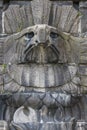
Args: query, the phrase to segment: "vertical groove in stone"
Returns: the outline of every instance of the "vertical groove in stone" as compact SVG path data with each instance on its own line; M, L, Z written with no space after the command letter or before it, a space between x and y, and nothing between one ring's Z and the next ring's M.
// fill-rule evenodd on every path
M48 87L48 81L49 83L48 78L48 67L46 65L44 69L45 71L45 86L46 84L45 89L46 87L47 85Z
M79 109L81 116L80 114L80 118L84 120L85 118L85 113L84 109L85 111L84 107L85 108L84 104L84 100L83 102L82 98L78 104Z
M13 33L13 28L11 26L11 22L10 18L13 19L11 14L10 7L9 8L7 11L9 12L6 13L5 11L5 19L4 17L5 21L4 19L5 23L4 22L5 25L5 32L8 33ZM14 19L12 24L16 24L14 22Z
M29 5L25 6L25 10L26 18L28 19L24 19L27 21L24 21L29 23L26 23L26 27L34 25L34 19L32 10L31 3Z
M77 14L77 17L74 22L70 30L70 32L74 34L75 33L77 32L78 33L79 24L80 20L80 18Z
M59 83L58 73L57 66L56 64L54 67L54 75L55 87L57 87Z
M43 87L44 89L45 85L45 73L44 72L45 70L43 66L40 66L39 69L39 81L40 87Z
M62 13L61 11L61 16L59 24L59 27L63 30L64 30L66 21L71 8L71 5L62 5L61 7Z
M62 10L61 5L54 2L53 1L50 8L49 21L49 25L56 27L57 27L61 17L61 12Z
M87 63L87 42L85 41L84 43L80 44L81 51L80 56L80 63Z
M23 29L29 26L30 26L34 25L33 21L33 17L30 3L27 5L25 5L21 7L18 5L10 5L9 7L5 12L5 24L4 22L5 26L5 32L8 33L12 33L19 32Z
M48 24L49 17L50 9L51 2L48 0L42 0L44 1L40 0L36 0L38 1L35 0L31 1L31 4L34 21L34 24L40 24L45 23L43 24Z
M51 2L48 0L43 0L43 14L42 19L43 17L42 23L44 24L48 24L49 20L50 10L51 6Z
M21 15L24 28L28 26L25 24L29 24L25 22L29 22L28 21L28 19L27 18L25 8L26 10L25 6L24 6L20 8L20 13ZM27 21L25 21L25 20L26 20Z
M77 10L72 7L70 11L68 17L67 15L67 19L65 23L65 30L66 32L70 32L71 29L73 24L74 23L76 18L77 18L78 12ZM69 26L66 26L67 25Z
M28 87L30 85L29 80L30 82L30 67L26 68L28 67L23 67L21 79L22 85L25 86L27 84Z
M34 20L34 24L41 24L42 23L42 19L43 7L43 2L40 0L36 0L38 1L34 0L31 2L32 12Z
M37 67L34 67L33 71L34 79L33 77L34 86L37 87L38 86L39 88L39 70L37 69L40 69L36 66Z
M53 66L49 66L48 69L48 87L52 86L53 87L55 83L54 77L54 73Z

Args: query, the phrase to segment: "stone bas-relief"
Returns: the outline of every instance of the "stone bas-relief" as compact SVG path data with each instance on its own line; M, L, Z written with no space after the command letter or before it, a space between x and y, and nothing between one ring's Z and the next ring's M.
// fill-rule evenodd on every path
M83 126L82 122L77 121L83 120L87 120L83 113L83 108L86 115L86 104L84 104L87 97L82 95L87 91L86 87L82 87L81 84L80 78L78 74L79 69L80 51L79 53L80 47L79 39L67 33L62 32L54 27L44 24L37 25L29 27L16 34L14 34L6 39L4 43L4 62L6 66L6 73L4 76L4 91L13 93L15 94L8 94L1 97L3 101L5 97L5 104L1 103L3 108L4 104L5 106L1 118L7 121L9 125L10 129L19 129L23 130L28 129L32 130L33 129L42 129L40 130L47 129L61 130L70 129L68 130L78 129ZM83 107L82 109L81 103L83 103ZM86 127L86 123L84 123L84 127Z
M0 120L5 120L0 122L0 128L8 130L8 129L15 130L51 130L80 130L87 129L87 109L86 111L87 105L86 101L87 99L87 82L86 78L87 76L86 65L87 61L86 57L86 44L87 38L77 37L78 30L79 18L81 14L77 9L73 7L74 5L71 1L67 2L61 2L45 0L35 0L31 1L27 1L26 5L22 3L18 5L16 0L15 2L17 5L12 4L12 0L9 6L3 13L3 28L4 32L10 35L4 38L3 48L4 54L3 56L4 62L2 66L2 72L0 69Z
M5 58L5 63L7 66L7 70L8 74L11 79L21 87L17 88L21 91L32 90L39 91L39 90L43 92L50 91L53 89L53 91L62 90L66 85L68 88L67 83L71 85L70 89L71 88L72 90L74 85L76 88L78 83L74 83L74 78L80 80L76 75L78 67L79 55L79 48L75 42L69 43L71 42L67 39L72 40L72 38L68 38L68 34L64 34L60 32L55 28L47 25L41 24L43 25L36 25L28 28L19 33L8 38L5 42L6 46L4 50L5 51L4 60ZM69 51L71 51L71 57ZM4 89L6 90L6 85ZM76 53L78 50L78 54ZM15 90L10 90L13 91Z

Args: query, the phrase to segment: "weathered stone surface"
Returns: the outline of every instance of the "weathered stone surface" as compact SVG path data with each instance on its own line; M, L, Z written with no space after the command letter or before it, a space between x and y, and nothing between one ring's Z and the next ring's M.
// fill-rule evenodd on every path
M81 26L80 24L81 28L81 32L83 33L87 32L86 29L87 31L87 2L80 2L80 6L81 18Z
M0 64L3 64L4 60L3 54L4 52L3 44L5 39L4 38L2 39L1 37L0 42Z
M28 2L32 0L10 0L9 4L16 5L14 4L18 5L17 4L21 6L29 4L30 3Z
M8 126L7 122L3 121L0 121L0 130L8 130Z
M0 8L0 33L2 33L2 8Z
M85 41L81 43L80 46L80 63L85 64L87 63L87 41L85 40L86 41L82 40Z
M87 96L85 95L86 96L77 97L78 100L76 101L76 97L73 97L72 101L76 102L75 104L70 104L73 105L69 107L65 106L67 107L64 106L64 114L63 111L63 106L60 106L60 102L57 109L55 106L54 106L50 108L47 108L47 106L42 107L34 109L29 108L30 111L27 110L27 106L23 107L21 107L21 105L24 105L23 102L25 103L24 99L24 97L27 102L29 97L30 98L31 97L31 93L23 93L19 94L14 94L13 96L8 94L4 95L0 95L0 105L2 101L4 103L3 106L4 111L0 110L4 113L1 114L3 115L2 119L5 119L8 112L6 111L10 111L12 112L10 116L14 115L14 121L10 126L13 130L12 126L14 127L15 125L16 129L20 128L23 129L27 129L31 128L36 130L37 127L41 129L44 129L42 128L49 130L52 128L52 129L56 129L56 128L60 130L66 129L71 130L76 129L76 130L80 128L86 128L86 122L84 121L83 120L85 114L85 118L87 114L86 111L87 101L86 103ZM27 113L31 111L33 111L35 115L33 116L33 113ZM21 101L21 100L24 101L20 103L20 107L18 103ZM9 107L7 110L6 107L6 103ZM49 113L47 115L47 109L49 109ZM84 105L85 106L81 106L82 102ZM53 97L57 98L57 96L56 95ZM74 120L76 119L79 119L79 121ZM74 118L72 118L72 114L73 114ZM72 111L72 113L70 116L71 111ZM32 120L33 117L35 120ZM32 95L35 94L34 92ZM40 93L38 93L39 95L40 95ZM14 112L14 110L15 111L15 115ZM41 115L38 114L42 113L41 114ZM85 120L87 120L86 117ZM64 115L59 115L62 114ZM54 119L53 117L54 114ZM27 117L30 116L29 118ZM41 96L42 94L41 92ZM54 95L54 93L52 94ZM19 96L19 100L18 98ZM13 109L15 108L15 110ZM56 114L55 112L56 110ZM22 115L22 119L21 117ZM24 119L23 117L24 115ZM65 120L64 118L65 116ZM20 121L19 119L20 117ZM15 107L16 106L16 109ZM46 119L47 118L49 119Z
M23 129L27 128L25 129L28 130L30 127L31 129L32 130L38 130L36 129L41 130L46 130L44 129L51 130L57 130L55 129L60 130L64 130L62 129L67 130L73 130L73 125L72 124L74 123L70 122L68 123L64 122L52 123L48 122L50 123L33 123L33 126L32 123L23 124L23 125L21 124L17 124L13 123L13 126L15 126L17 130L19 128ZM75 127L74 126L74 128L75 128Z
M79 68L79 75L83 76L87 76L87 65L80 65Z
M42 25L36 25L23 30L21 32L11 36L7 38L4 44L4 52L5 64L7 64L7 65L6 69L9 74L11 79L15 81L18 85L23 86L27 89L26 86L30 89L35 90L36 87L38 92L41 87L42 91L50 90L50 88L54 88L56 89L61 86L65 85L69 82L72 82L72 80L75 76L77 72L77 65L79 62L79 43L78 45L76 40L73 41L74 37L67 34L68 33L57 32L56 28L49 26L45 24L40 24Z
M11 1L11 4L7 10L6 9L4 19L5 25L4 23L5 28L5 32L9 34L10 33L20 32L23 29L29 26L31 26L35 24L48 24L52 26L56 27L63 30L64 31L74 33L78 33L79 14L78 10L74 9L73 4L72 2L67 2L67 5L66 2L54 2L47 0L34 0L30 2L27 2L27 6L25 1L25 4L20 6L21 5L17 4L21 2L16 2L16 5L13 5ZM14 15L15 17L15 18L13 17Z
M14 123L26 123L34 121L32 122L38 122L37 114L35 110L29 107L25 108L23 106L19 108L18 108L14 114L14 115L13 119ZM17 117L18 115L18 119ZM21 117L22 117L22 118L21 119Z
M87 60L86 55L87 47L87 38L82 38L86 36L83 33L81 38L77 31L81 32L79 21L81 14L78 7L79 3L74 3L71 1L56 1L44 0L22 1L22 2L14 0L15 1L10 1L10 5L4 10L3 15L3 32L12 35L6 37L4 43L2 38L0 41L1 44L0 49L0 57L5 60L0 60L1 65L0 70L0 120L4 120L7 121L10 128L10 130L58 130L81 130L86 129L87 115L87 69ZM82 8L80 3L80 10Z
M1 34L3 29L1 28L3 28L2 25L2 16L3 10L2 12L3 5L3 1L1 0L0 3L0 32Z

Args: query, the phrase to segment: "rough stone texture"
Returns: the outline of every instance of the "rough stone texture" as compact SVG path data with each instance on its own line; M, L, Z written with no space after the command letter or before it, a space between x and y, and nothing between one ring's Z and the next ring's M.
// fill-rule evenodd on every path
M74 9L73 6L72 2L67 2L67 5L66 2L54 2L47 0L34 0L30 2L29 1L27 5L22 5L20 6L19 4L13 5L13 4L9 6L9 7L5 12L5 18L4 16L5 22L5 32L7 33L11 33L18 32L25 28L29 26L31 26L35 24L48 24L52 26L54 26L58 28L63 30L64 31L74 33L78 33L78 26L79 18L79 14L78 10Z
M0 64L2 65L4 61L3 52L4 54L4 49L3 45L5 40L5 38L1 38L0 41Z
M11 0L9 3L14 5L17 4L21 6L29 4L29 1L32 1L30 0Z
M0 130L8 130L8 126L7 122L3 121L0 121Z
M2 33L2 8L0 6L0 33Z
M69 34L64 34L63 32L59 32L58 35L56 28L43 24L39 24L41 25L36 25L28 28L22 31L18 34L13 35L7 38L5 42L4 43L4 63L7 64L7 71L10 76L11 79L15 81L18 85L26 87L24 88L26 89L31 87L34 91L36 87L38 92L40 88L43 91L46 91L47 88L50 92L50 88L54 88L59 90L60 87L67 84L67 83L71 83L72 85L70 86L73 86L72 79L76 76L77 70L77 65L79 61L79 43L77 46L77 41L73 40L73 36L71 37L67 35Z
M81 47L80 50L81 54L80 52L80 63L85 64L87 63L87 41L86 40L82 40L85 41L81 43L80 46Z
M86 29L87 31L87 2L80 2L80 6L81 18L81 26L80 24L81 28L81 32L83 33L87 32Z
M2 30L2 34L3 33L8 35L0 35L0 129L21 130L87 130L87 51L87 41L86 34L81 33L86 31L86 7L86 3L80 2L80 4L69 1L56 1L44 0L22 1L10 1L10 5L6 4L4 6ZM83 22L85 23L84 25L83 27ZM85 6L85 9L82 7ZM83 16L81 16L83 12Z
M0 33L2 33L2 12L0 7Z
M16 128L17 129L33 129L37 130L42 129L51 130L49 129L57 130L55 129L62 130L77 130L81 129L82 130L87 128L86 122L85 121L87 120L86 105L87 105L86 102L87 97L86 95L82 97L83 96L78 96L77 98L73 96L71 101L72 101L71 103L67 104L68 106L60 104L61 100L60 96L61 97L64 97L64 101L65 99L66 98L71 96L69 95L64 95L63 93L57 94L59 93L51 93L47 94L41 93L17 93L12 95L10 94L6 94L0 95L0 101L1 107L2 105L0 112L3 114L0 114L0 118L1 120L3 119L9 122L13 117L13 121L10 126L10 129ZM46 96L46 99L49 99L47 104L50 106L50 105L55 104L51 108L44 104L44 107L43 105L43 101L45 98ZM46 95L49 95L47 98ZM84 104L83 106L80 104ZM31 107L28 108L28 105L29 106ZM84 116L85 114L85 118L84 120ZM79 120L79 121L76 120L80 119ZM52 99L53 97L53 101ZM58 102L57 100L58 98ZM68 99L67 101L69 101ZM70 112L72 111L72 113ZM22 119L21 117L22 115ZM28 110L29 109L29 112ZM71 113L71 116L70 114Z
M2 108L4 105L6 111L2 113L2 119L8 121L13 120L13 123L11 123L11 130L14 126L17 130L19 128L24 130L30 127L29 123L35 122L31 126L32 128L36 130L37 127L33 128L35 123L36 126L38 126L38 130L41 129L45 129L49 130L52 129L56 129L57 126L61 130L70 129L68 130L83 128L81 127L86 127L85 122L87 120L86 111L87 106L86 101L86 95L83 96L83 94L87 93L87 86L86 88L87 83L85 73L86 66L82 68L82 65L79 65L80 60L82 52L81 53L82 48L81 44L84 45L87 38L83 38L75 37L67 33L65 33L59 30L59 31L54 27L44 24L41 24L29 27L16 34L14 34L6 38L4 42L4 62L6 65L4 76L3 78L4 82L3 87L3 91L12 93L14 92L19 94L10 95L8 94L6 95L10 97L6 100L5 98L6 103L2 102ZM77 121L82 121L80 120L84 120L84 122L80 123ZM12 114L10 116L10 110ZM83 70L85 72L83 75ZM2 94L2 98L4 98L3 96ZM10 104L12 105L10 108ZM22 120L21 115L23 118ZM84 126L82 124L84 123ZM69 125L69 127L66 126ZM39 127L40 124L40 128Z

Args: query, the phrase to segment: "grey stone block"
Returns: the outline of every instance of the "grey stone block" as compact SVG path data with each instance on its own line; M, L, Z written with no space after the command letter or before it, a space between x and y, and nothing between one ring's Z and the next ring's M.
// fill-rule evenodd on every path
M81 15L81 32L83 33L87 32L87 2L80 2L79 6L79 10Z
M8 125L6 121L1 120L0 123L0 130L8 130Z

